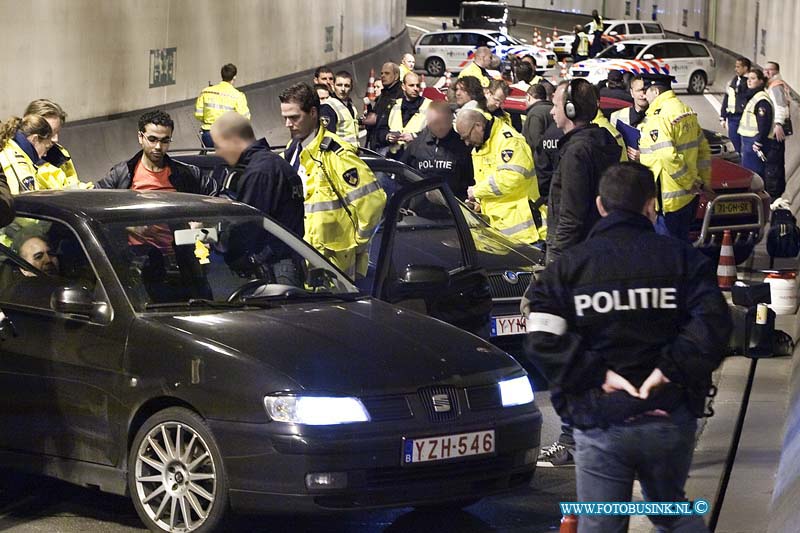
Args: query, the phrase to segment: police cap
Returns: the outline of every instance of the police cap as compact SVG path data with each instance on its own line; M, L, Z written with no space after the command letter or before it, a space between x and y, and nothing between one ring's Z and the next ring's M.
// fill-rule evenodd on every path
M671 84L677 80L673 76L666 74L644 73L640 75L644 83L644 90L652 86L658 86L666 88L671 90Z

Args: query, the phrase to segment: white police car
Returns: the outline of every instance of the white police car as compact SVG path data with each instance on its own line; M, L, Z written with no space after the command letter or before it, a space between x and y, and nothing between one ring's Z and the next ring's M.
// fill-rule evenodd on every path
M685 40L630 40L617 43L606 48L594 58L576 63L569 70L570 77L584 78L594 84L606 79L611 69L623 72L626 78L645 73L659 73L672 75L677 81L672 85L676 89L685 89L692 94L699 94L715 81L716 69L715 60L706 46L701 42Z
M520 57L531 56L535 61L538 74L555 66L556 58L554 53L542 47L535 46L498 31L484 30L444 30L424 34L418 38L414 46L418 64L422 64L429 75L440 76L446 71L457 73L464 69L470 62L475 49L480 46L488 47L502 60L506 60L511 54Z
M643 20L604 20L602 38L604 43L611 44L624 40L635 39L662 39L666 38L663 27L659 22ZM555 40L547 46L559 57L571 55L575 35L568 33ZM585 30L588 34L590 24L585 24ZM593 35L589 35L590 43L593 39Z

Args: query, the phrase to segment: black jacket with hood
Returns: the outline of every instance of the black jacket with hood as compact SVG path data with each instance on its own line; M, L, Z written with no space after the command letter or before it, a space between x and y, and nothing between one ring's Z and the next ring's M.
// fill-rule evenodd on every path
M211 176L202 176L198 167L179 162L165 155L164 162L171 169L169 180L177 192L191 193L209 195L215 195L217 190L217 184ZM134 157L127 161L123 161L113 166L107 176L95 183L95 187L103 189L131 189L133 178L137 166L142 158L143 152L139 151Z
M621 149L612 135L606 130L594 124L589 124L584 126L579 126L563 136L559 142L559 163L552 177L548 205L547 263L554 261L566 250L586 239L591 229L600 217L595 202L598 192L600 177L607 168L620 161Z

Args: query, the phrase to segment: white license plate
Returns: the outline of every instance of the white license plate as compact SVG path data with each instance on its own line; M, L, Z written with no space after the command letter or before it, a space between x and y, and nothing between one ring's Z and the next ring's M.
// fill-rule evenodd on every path
M526 324L526 317L519 315L512 316L505 316L491 317L491 336L496 337L523 334L527 333Z
M480 455L493 454L495 450L495 430L482 431L452 435L438 436L415 439L404 439L403 446L403 463L407 464L440 461L456 459Z

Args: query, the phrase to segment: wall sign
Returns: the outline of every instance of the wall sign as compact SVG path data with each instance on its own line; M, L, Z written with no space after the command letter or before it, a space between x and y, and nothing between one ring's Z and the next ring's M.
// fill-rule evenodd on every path
M149 74L149 88L161 87L176 84L175 80L177 48L173 47L172 48L150 49Z

